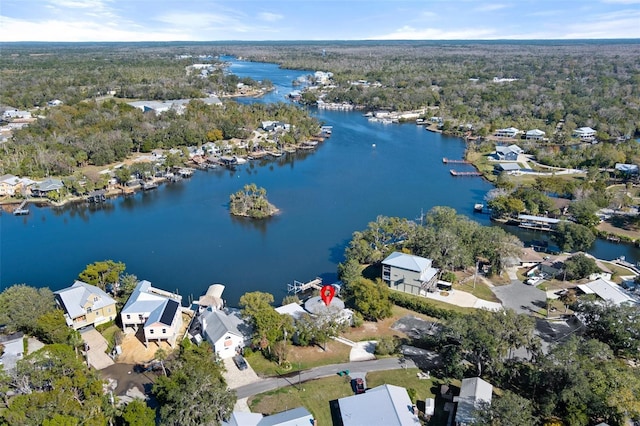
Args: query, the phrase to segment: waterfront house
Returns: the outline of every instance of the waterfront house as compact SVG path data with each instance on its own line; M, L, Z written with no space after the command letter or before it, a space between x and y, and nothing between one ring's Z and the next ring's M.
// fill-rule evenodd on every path
M496 146L496 151L495 158L500 161L517 161L519 155L525 152L517 145L513 144L508 146L499 146L501 145Z
M208 309L199 316L203 338L209 342L219 358L223 359L232 357L239 353L244 346L247 339L240 330L245 327L238 311L228 312L216 309Z
M54 191L59 192L64 186L62 180L54 178L49 178L41 182L36 183L31 186L31 190L32 196L37 197L46 197L49 193Z
M413 404L405 388L389 384L385 384L367 390L363 393L338 399L337 407L342 426L380 425L391 426L412 426L421 424L417 414L417 409Z
M14 175L7 174L0 177L0 196L6 196L4 195L12 196L21 191L22 187L22 180Z
M615 305L629 304L638 305L638 300L625 291L623 288L614 283L603 278L599 278L595 280L578 286L576 287L585 294L595 294L599 298Z
M59 306L64 312L64 317L67 325L77 330L81 328L93 325L99 325L107 322L112 321L116 318L116 301L101 289L97 287L78 280L71 286L55 292L54 293L56 301Z
M455 425L460 426L469 425L475 420L474 411L480 409L485 404L491 405L493 386L479 377L473 378L466 378L462 380L461 386L460 395L454 398L454 402L457 402L457 406L455 418Z
M428 291L435 291L437 283L437 277L438 269L432 267L432 260L421 257L398 252L394 252L382 261L382 279L393 289L416 295L424 295Z
M152 287L150 281L142 280L137 285L120 313L124 333L137 332L142 326L145 345L150 341L165 341L174 347L183 323L182 318L181 302L182 298L180 295Z
M538 141L543 140L545 136L545 132L538 129L534 129L526 132L525 136L526 140L531 140Z
M496 130L494 134L497 137L511 138L515 138L520 132L519 129L512 127L508 127L510 128L498 129Z
M593 129L589 127L580 127L573 132L573 137L576 137L583 141L592 141L594 140L596 135L596 131Z
M632 164L616 163L615 166L615 170L621 174L627 176L631 176L638 175L639 171L639 169L638 165Z

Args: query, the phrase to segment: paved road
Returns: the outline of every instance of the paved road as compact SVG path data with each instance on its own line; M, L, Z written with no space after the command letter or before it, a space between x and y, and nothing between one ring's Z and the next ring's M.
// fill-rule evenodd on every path
M376 371L406 368L415 368L416 366L412 360L406 359L402 364L398 358L386 358L376 360L344 363L318 367L300 372L300 375L292 372L291 377L281 377L264 379L252 384L239 387L235 389L237 394L238 399L244 398L264 392L291 385L297 385L299 380L301 382L334 375L343 370L347 370L358 373L360 372L365 373L371 371Z

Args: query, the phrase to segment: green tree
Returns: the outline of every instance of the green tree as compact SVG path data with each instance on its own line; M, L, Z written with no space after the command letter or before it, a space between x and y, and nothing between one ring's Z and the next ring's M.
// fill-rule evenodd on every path
M506 389L499 398L492 398L491 404L485 403L473 413L475 418L471 424L474 426L512 426L533 425L537 423L537 419L534 415L534 409L533 402L514 393Z
M62 310L55 309L39 316L36 321L35 335L47 344L58 343L69 343L70 335L73 330L67 326Z
M56 305L54 299L53 293L47 288L36 288L28 286L24 284L20 284L6 288L0 295L0 324L5 324L8 332L21 331L31 334L35 333L38 328L37 320L42 315L50 312L54 310Z
M18 362L11 384L17 395L11 399L8 408L0 413L0 423L4 422L9 425L48 425L69 424L106 425L111 416L109 401L103 390L104 383L95 371L89 370L70 346L61 344L47 345L39 351L29 355Z
M285 333L290 337L294 332L292 316L286 315L281 315L275 310L271 304L274 300L273 295L262 292L251 292L243 295L240 299L241 315L249 321L253 328L253 343L265 351L267 355L272 355L272 348L275 343L284 339Z
M155 410L147 406L147 404L142 399L134 399L127 404L123 410L122 415L120 416L123 426L155 426L155 419L156 415Z
M103 290L105 290L107 284L114 284L118 282L121 274L125 271L126 267L124 263L111 260L104 260L106 261L101 261L90 264L79 274L78 279L89 284L97 286Z
M600 269L597 265L594 259L583 254L579 253L567 259L564 263L564 267L567 279L572 280L577 280L585 278L594 273L600 272Z
M349 285L349 290L353 297L353 303L356 310L362 314L365 319L377 321L391 316L391 312L392 304L389 299L389 290L386 284L379 279L375 282L365 278L359 278Z
M580 224L569 222L560 222L557 227L557 232L553 233L552 238L560 248L562 251L585 251L589 249L595 240L595 236L588 227Z
M571 203L568 208L569 212L574 218L578 224L590 227L597 225L599 223L599 219L595 214L599 208L592 200L588 199L583 199Z
M160 407L160 414L161 424L179 426L218 425L222 422L229 419L236 401L236 394L227 387L221 374L220 367L214 360L214 354L209 345L203 345L199 347L191 345L183 346L179 356L169 364L171 375L158 377L154 385L152 391L158 400Z

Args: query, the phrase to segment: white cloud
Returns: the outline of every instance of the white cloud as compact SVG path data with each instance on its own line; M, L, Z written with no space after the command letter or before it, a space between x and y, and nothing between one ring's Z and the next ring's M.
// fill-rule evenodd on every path
M640 38L640 27L637 22L640 22L640 11L636 10L624 10L592 16L594 17L587 22L568 25L567 32L563 38L589 38L596 39L601 38L605 39L618 38Z
M433 28L417 29L410 26L405 26L392 33L370 37L367 39L382 40L456 40L479 39L488 39L497 37L495 31L490 29L479 29L479 28L459 30L442 30Z
M640 4L640 0L603 0L604 3L611 4L626 4L624 5L633 4Z
M283 15L267 12L263 12L258 14L258 17L262 20L268 22L275 22L280 20L283 19Z
M0 39L7 42L22 41L60 41L77 42L100 41L159 41L190 40L190 35L182 32L170 31L139 31L130 26L118 27L112 24L102 24L97 22L81 21L65 21L52 19L35 22L3 17L3 23L0 27ZM126 30L121 28L131 28Z
M475 11L482 12L490 12L500 10L509 7L508 5L502 4L486 4L475 8Z

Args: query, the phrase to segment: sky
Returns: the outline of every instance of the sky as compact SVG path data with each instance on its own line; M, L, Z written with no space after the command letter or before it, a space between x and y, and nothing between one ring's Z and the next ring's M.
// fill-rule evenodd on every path
M330 40L437 40L546 39L591 39L640 38L640 0L373 0L3 0L0 4L0 42L23 41L65 41L69 42L122 41Z

